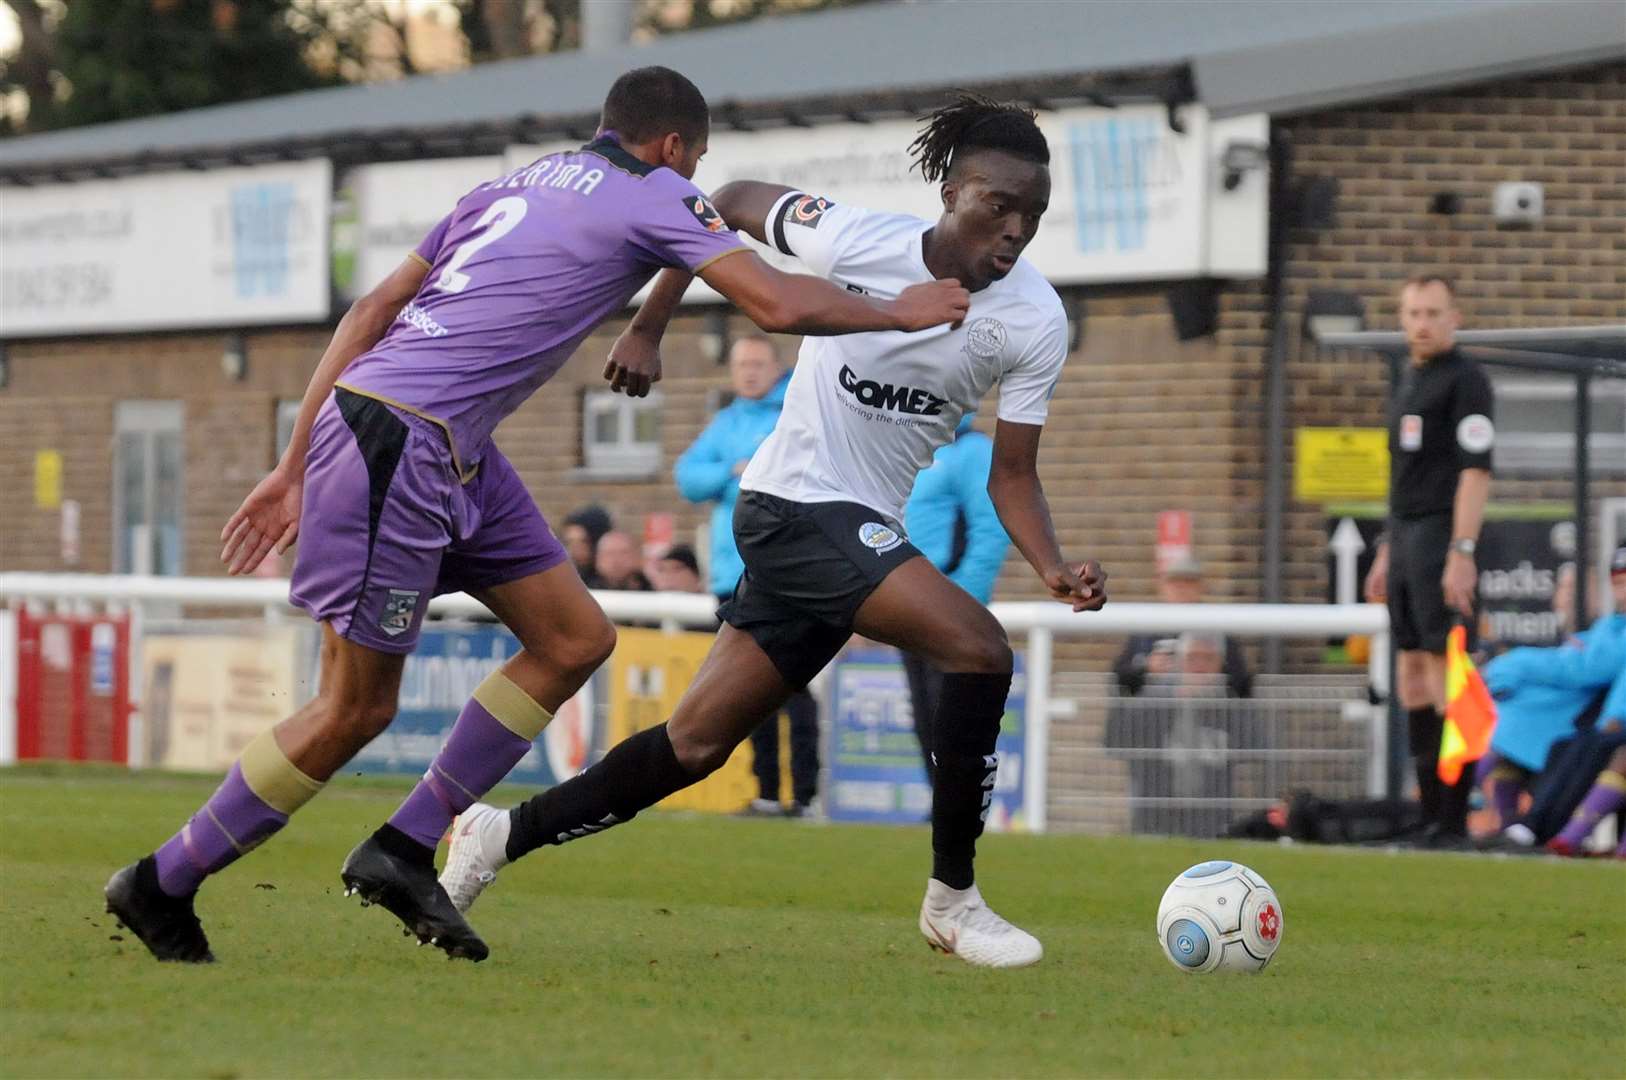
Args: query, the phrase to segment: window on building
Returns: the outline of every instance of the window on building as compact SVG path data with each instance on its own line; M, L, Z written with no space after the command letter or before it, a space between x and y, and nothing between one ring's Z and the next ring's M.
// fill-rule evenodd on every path
M1494 378L1497 435L1493 457L1496 470L1560 474L1574 470L1576 381L1571 377L1522 374ZM1591 472L1608 474L1626 471L1626 380L1595 379L1590 382L1591 432L1589 443Z
M117 403L115 414L114 507L114 571L120 573L179 575L183 569L184 517L184 456L182 403L173 401L129 401Z
M633 399L607 390L592 390L583 395L582 459L587 472L600 475L647 476L659 470L661 462L661 393L653 389L646 398Z
M279 399L276 404L275 425L275 453L272 464L279 461L290 443L294 426L301 403L300 399Z

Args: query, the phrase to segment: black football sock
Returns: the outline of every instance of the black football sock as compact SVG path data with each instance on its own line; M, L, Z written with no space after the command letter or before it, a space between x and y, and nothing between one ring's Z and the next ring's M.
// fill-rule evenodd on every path
M1011 674L945 673L933 727L935 760L932 813L933 878L952 888L964 889L973 885L975 845L982 832L991 803L997 760L994 749L1011 682Z
M1457 836L1465 836L1467 832L1467 819L1469 802L1474 786L1474 772L1473 763L1469 763L1455 784L1449 785L1441 784L1440 814L1438 820L1442 830Z
M1435 824L1441 821L1443 786L1437 775L1438 757L1443 728L1443 719L1433 706L1407 711L1409 749L1413 757L1424 824Z
M530 799L510 810L511 831L505 848L510 861L542 846L562 843L600 831L633 818L638 812L699 780L679 763L664 723L637 733L611 749L603 759L577 776Z

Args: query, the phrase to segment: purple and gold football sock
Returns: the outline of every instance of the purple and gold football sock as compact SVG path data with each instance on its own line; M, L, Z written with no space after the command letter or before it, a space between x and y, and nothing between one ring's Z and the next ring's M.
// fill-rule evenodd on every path
M296 768L279 747L271 730L267 730L250 742L221 785L180 830L154 853L160 887L168 895L182 899L196 892L203 881L258 845L284 826L291 815L318 793L323 785Z
M553 716L499 670L483 680L462 710L451 733L419 783L389 820L389 824L432 853L454 818L487 793L519 763Z
M1602 818L1626 805L1626 775L1607 769L1600 774L1589 791L1564 828L1554 840L1573 849L1578 849Z
M1485 760L1491 767L1485 771L1488 775L1490 801L1498 816L1498 828L1504 828L1518 818L1518 800L1525 778L1524 772L1517 766L1491 753Z

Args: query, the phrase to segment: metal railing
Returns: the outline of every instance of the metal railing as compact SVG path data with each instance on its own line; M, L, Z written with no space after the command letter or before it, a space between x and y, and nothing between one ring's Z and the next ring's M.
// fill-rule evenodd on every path
M1013 638L1025 638L1027 671L1026 722L1030 767L1025 770L1025 797L1031 829L1044 832L1048 818L1052 719L1077 715L1078 701L1054 695L1054 645L1056 636L1118 636L1136 634L1214 633L1243 638L1328 638L1362 633L1372 639L1367 677L1380 700L1389 690L1387 610L1378 605L1293 605L1112 603L1099 612L1075 614L1063 605L1040 601L992 603L990 610ZM130 609L133 616L132 648L139 648L144 606L157 604L259 609L274 619L290 611L286 579L170 577L0 572L0 605L28 601L70 606L99 604ZM715 627L715 599L702 594L594 591L594 597L614 622L657 622L668 630ZM1369 748L1372 754L1367 791L1381 794L1387 749L1387 719L1379 707L1369 707ZM486 607L465 593L436 597L428 607L431 615L489 616ZM15 687L16 652L14 648L0 651L0 687ZM14 694L0 694L0 727L14 729ZM134 685L131 693L138 706L140 686Z
M1197 676L1152 677L1136 696L1122 693L1110 675L1080 671L1057 676L1053 692L1077 703L1071 714L1054 722L1050 737L1050 825L1052 829L1214 837L1242 815L1265 808L1302 789L1328 798L1354 798L1370 794L1382 775L1384 743L1377 739L1364 675L1267 676L1255 680L1251 697L1228 696L1223 677Z

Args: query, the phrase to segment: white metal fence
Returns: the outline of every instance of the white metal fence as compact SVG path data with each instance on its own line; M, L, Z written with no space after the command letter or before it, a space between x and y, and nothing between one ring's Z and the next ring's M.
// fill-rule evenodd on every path
M1365 676L1260 676L1246 699L1227 695L1223 679L1178 677L1150 680L1137 696L1122 695L1110 674L1065 671L1055 676L1052 695L1073 705L1053 720L1049 737L1049 827L1054 830L1214 837L1239 818L1304 788L1325 797L1352 798L1381 792L1385 729L1370 702Z
M1199 832L1237 811L1266 803L1298 786L1333 794L1381 794L1387 753L1387 717L1382 707L1368 704L1366 685L1387 696L1388 620L1384 608L1372 605L1189 605L1114 603L1099 612L1075 614L1062 605L1043 602L1001 602L990 609L1026 653L1028 767L1023 770L1029 828ZM1373 639L1367 678L1304 679L1264 676L1251 699L1227 699L1206 688L1151 688L1138 698L1120 698L1099 674L1054 671L1054 637L1182 633L1217 634L1245 638L1330 638L1362 633ZM69 608L103 606L131 611L133 652L139 650L145 610L186 604L213 609L257 609L274 621L289 613L285 579L200 578L0 572L0 607L26 602ZM599 591L594 595L612 620L709 629L715 625L715 601L706 595ZM0 617L0 733L15 732L16 649ZM436 597L431 615L487 615L485 607L465 594ZM8 760L5 734L0 734L0 762ZM130 688L139 709L140 679Z

